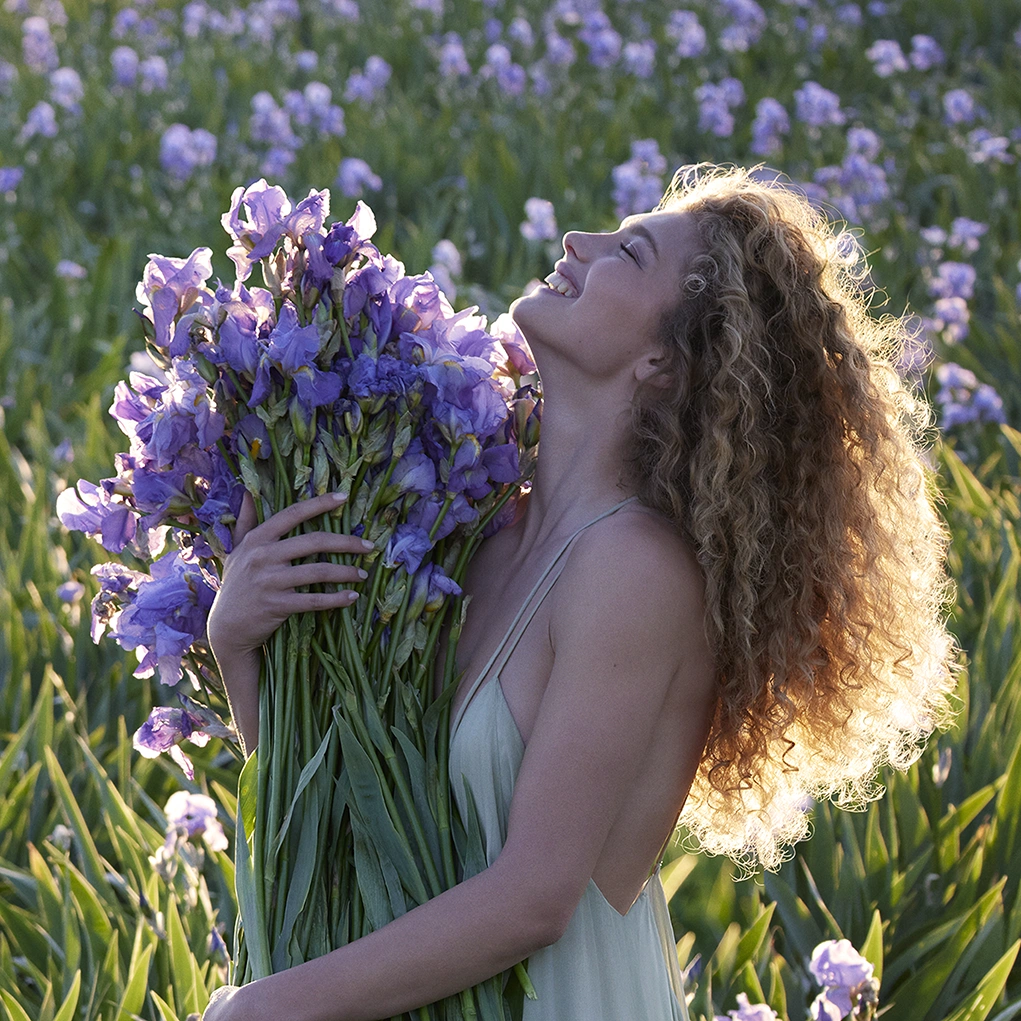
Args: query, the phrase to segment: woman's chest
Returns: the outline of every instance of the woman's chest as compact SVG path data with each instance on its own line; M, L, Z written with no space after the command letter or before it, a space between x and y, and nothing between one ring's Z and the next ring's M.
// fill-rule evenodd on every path
M455 719L463 703L473 695L473 688L486 684L498 684L522 738L526 743L536 720L554 660L551 638L551 600L542 599L526 572L509 571L493 557L474 561L464 585L468 606L455 654L456 672L460 677L452 708Z

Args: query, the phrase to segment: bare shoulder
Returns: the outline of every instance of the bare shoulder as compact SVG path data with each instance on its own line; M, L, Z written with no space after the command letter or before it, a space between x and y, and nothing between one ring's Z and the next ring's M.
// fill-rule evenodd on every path
M550 634L556 644L557 635L596 633L624 644L628 649L653 655L663 666L696 660L705 663L708 658L704 629L704 578L692 550L681 535L661 516L642 507L628 507L586 529L575 544L557 586Z

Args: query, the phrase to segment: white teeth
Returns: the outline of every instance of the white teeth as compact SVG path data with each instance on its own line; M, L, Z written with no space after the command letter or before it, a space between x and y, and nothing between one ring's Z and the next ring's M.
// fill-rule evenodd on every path
M578 296L578 293L570 282L556 271L554 271L545 277L545 282L552 288L565 296L573 298Z

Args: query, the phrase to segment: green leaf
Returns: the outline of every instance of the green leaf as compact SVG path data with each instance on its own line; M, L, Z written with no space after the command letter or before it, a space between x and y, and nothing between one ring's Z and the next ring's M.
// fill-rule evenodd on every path
M180 1021L179 1017L172 1007L165 1001L154 991L150 990L149 994L155 1003L161 1015L162 1021Z
M62 769L51 747L44 747L44 753L47 767L52 783L70 826L77 838L85 869L85 874L95 888L102 884L106 869L87 825Z
M194 958L186 938L178 910L175 896L171 892L166 909L166 926L171 958L171 979L175 994L175 1001L180 1003L182 1011L189 1013L199 1011L195 979Z
M11 993L4 989L0 989L0 995L9 1014L11 1021L32 1021L29 1015Z
M247 814L254 831L254 822L257 776L257 762L258 748L250 755L241 772L239 783L238 811L236 819L235 864L236 871L235 888L239 913L245 932L245 945L251 965L254 978L262 978L272 973L266 921L261 910L255 884L253 863L247 840L246 819Z
M759 916L753 924L740 939L737 948L734 967L736 971L741 971L748 964L754 961L760 952L768 934L770 924L776 905L770 903L764 907Z
M331 727L327 732L314 756L306 764L300 773L293 797L269 853L272 858L277 856L287 833L294 810L306 786L319 768L335 734Z
M867 961L873 965L874 976L881 984L883 971L883 933L882 920L879 910L875 909L870 927L864 943L859 952Z
M65 999L54 1018L54 1021L72 1021L78 1002L81 984L81 971L78 969Z
M128 978L117 1009L116 1021L130 1021L132 1015L141 1013L148 984L150 962L155 946L142 947L141 934L144 923L139 922L128 971Z
M279 972L304 960L292 961L288 949L295 923L307 902L316 863L329 850L319 845L319 827L321 812L318 789L313 786L303 807L302 827L295 851L294 868L287 885L284 917L272 953L273 970ZM297 801L292 801L289 817Z
M986 975L975 993L945 1021L984 1021L994 1006L1006 983L1018 953L1021 942L1015 942ZM1015 1004L1016 1007L1021 1007L1021 1004Z

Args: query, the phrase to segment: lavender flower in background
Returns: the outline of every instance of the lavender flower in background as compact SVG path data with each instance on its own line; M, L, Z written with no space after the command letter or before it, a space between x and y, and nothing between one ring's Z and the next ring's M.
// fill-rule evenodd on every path
M216 803L207 795L178 791L171 795L164 808L167 824L168 835L174 831L181 830L186 838L201 836L211 851L226 850L228 842L217 816Z
M594 67L605 68L612 66L619 58L623 41L621 35L616 31L607 15L599 9L585 15L582 27L578 34L579 39L587 45L589 61Z
M790 121L786 109L775 98L763 97L756 105L756 114L752 124L752 136L751 151L757 155L774 155L780 151L782 144L780 136L788 133L790 129Z
M160 146L160 161L165 171L173 178L182 182L188 180L197 168L211 166L215 160L217 149L217 140L210 132L203 128L189 129L186 125L178 123L168 127L161 137Z
M695 97L700 105L699 131L710 131L718 137L728 137L734 132L734 118L730 111L731 107L739 106L744 102L745 96L743 86L738 79L727 77L717 84L707 82L695 90Z
M550 30L545 37L545 59L551 65L565 68L571 66L576 59L575 49L571 41L554 30Z
M714 1021L777 1021L778 1015L766 1004L750 1004L747 994L740 992L737 996L738 1009L729 1011L726 1016L715 1015Z
M549 201L536 197L530 197L525 203L526 220L520 224L520 232L528 241L540 241L555 240L558 235L558 231L553 204Z
M876 41L865 51L865 55L873 64L875 72L879 77L889 77L898 72L907 71L910 66L898 42L894 40L881 39Z
M438 52L438 61L440 74L445 78L465 77L471 74L471 69L466 56L462 39L456 32L449 32L444 36Z
M873 965L856 952L848 939L826 941L815 947L809 966L812 975L824 988L812 1005L812 1018L816 1021L829 1021L834 1018L838 1021L846 1016L861 1003L875 1004L879 984L873 977Z
M55 43L50 33L50 26L45 18L38 16L30 16L22 24L22 52L25 65L30 71L40 74L55 70L59 65L59 59Z
M969 330L970 313L966 300L961 297L953 296L938 299L934 304L933 310L934 314L931 326L935 331L941 333L945 342L952 345L967 337Z
M497 42L501 39L503 32L503 23L499 18L493 17L488 17L485 22L483 31L483 35L487 43L492 44Z
M495 78L498 86L504 94L514 97L519 96L523 93L527 80L526 72L522 66L513 62L509 49L503 43L494 43L486 50L486 59L479 72L481 79Z
M169 78L169 70L165 59L159 55L149 56L139 64L139 90L142 94L149 95L156 91L164 91L168 88Z
M13 193L20 183L23 177L24 171L22 167L0 167L0 194Z
M978 115L975 99L966 89L959 88L948 91L943 97L944 121L947 125L968 124L972 123Z
M967 300L973 297L976 278L976 270L970 264L950 261L938 265L936 277L929 284L930 293L935 297L947 298L956 297Z
M134 49L126 45L122 45L115 48L112 52L110 58L113 71L115 84L124 87L133 87L136 81L139 65L139 56Z
M767 24L766 16L761 6L753 0L720 0L720 5L733 19L731 24L724 28L719 37L720 48L728 52L746 52L761 36Z
M313 72L317 69L319 60L318 53L314 50L307 49L300 50L293 55L295 67L300 71L307 73Z
M56 587L56 593L59 599L63 602L69 604L74 604L78 602L84 594L86 588L82 583L75 580L70 580Z
M613 195L616 213L619 218L635 213L647 212L657 204L663 192L662 176L666 170L666 160L659 151L655 138L631 142L631 159L625 163L614 167L612 174L614 184Z
M666 26L665 33L668 38L676 42L676 52L678 56L686 58L702 56L707 48L707 38L705 30L700 23L696 14L689 10L675 10L670 13Z
M638 40L626 43L623 50L623 63L627 72L643 80L651 77L655 69L656 55L656 45L653 39Z
M85 267L77 263L70 260L60 260L56 265L54 271L56 276L66 280L78 280L85 279L87 275L87 271Z
M526 50L530 50L534 45L534 32L530 23L526 18L519 16L513 19L507 29L507 34L508 38Z
M382 179L374 173L367 162L357 157L345 157L340 163L335 183L346 197L360 198L366 190L376 192L381 190L383 185Z
M22 144L37 135L47 138L53 138L59 133L54 109L48 102L40 101L29 111L25 123L17 137L17 143Z
M53 103L76 115L80 115L81 111L80 101L84 96L84 87L77 71L69 67L61 67L50 74L50 82L51 90L50 97Z
M812 127L820 127L828 125L843 125L847 118L840 108L840 97L813 81L808 81L794 93L797 119Z
M279 106L270 92L264 90L255 94L251 100L252 113L248 123L252 139L290 150L297 149L300 145L300 140L294 133L287 110Z
M370 103L382 93L390 79L392 72L391 66L381 56L373 55L366 60L363 70L356 70L349 76L345 89L345 101L349 102L358 101Z
M945 62L945 54L934 38L928 35L918 34L911 38L912 48L909 58L911 64L916 70L925 71Z
M870 129L862 127L852 127L847 132L846 136L847 150L848 154L859 154L867 160L872 160L877 157L881 149L882 144L878 135Z
M440 288L448 297L452 301L456 298L457 290L455 279L460 277L462 272L462 262L460 253L454 243L448 239L441 239L432 249L432 264L428 270Z
M987 128L976 128L967 135L966 147L969 158L973 164L982 164L992 162L1007 164L1014 163L1014 157L1007 152L1011 140L1004 136L994 136Z

